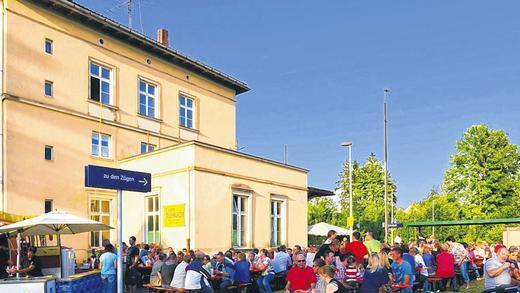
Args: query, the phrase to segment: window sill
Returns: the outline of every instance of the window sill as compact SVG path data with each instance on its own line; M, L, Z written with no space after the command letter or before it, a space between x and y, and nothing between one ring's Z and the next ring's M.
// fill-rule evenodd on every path
M96 105L100 107L102 107L110 109L114 111L118 111L119 109L120 108L114 105L106 104L93 100L89 99L87 99L88 102Z
M92 155L90 155L91 159L93 159L103 161L109 162L113 162L116 160L113 158L108 158L100 157Z
M137 113L137 116L141 118L147 119L155 122L162 123L163 121L163 120L158 118L152 117Z
M180 129L196 133L198 134L199 132L199 130L194 128L189 128L179 125L179 127Z

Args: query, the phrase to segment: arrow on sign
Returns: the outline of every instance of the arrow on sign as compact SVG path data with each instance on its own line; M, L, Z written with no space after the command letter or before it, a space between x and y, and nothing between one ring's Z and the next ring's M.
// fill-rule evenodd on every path
M137 181L140 183L143 183L143 186L146 186L148 184L148 180L147 182L146 178L142 178L144 179L142 180Z

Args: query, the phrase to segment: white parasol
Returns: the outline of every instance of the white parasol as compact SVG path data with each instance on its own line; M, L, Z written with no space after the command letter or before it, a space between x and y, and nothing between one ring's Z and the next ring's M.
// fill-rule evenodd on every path
M327 236L328 231L332 230L336 231L338 235L350 235L350 231L346 229L323 222L321 222L316 224L308 226L308 233L309 235L322 236Z

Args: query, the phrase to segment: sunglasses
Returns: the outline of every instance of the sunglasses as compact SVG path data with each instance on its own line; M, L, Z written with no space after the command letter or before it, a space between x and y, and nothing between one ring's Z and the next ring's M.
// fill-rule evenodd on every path
M298 263L302 263L307 261L306 260L297 260Z

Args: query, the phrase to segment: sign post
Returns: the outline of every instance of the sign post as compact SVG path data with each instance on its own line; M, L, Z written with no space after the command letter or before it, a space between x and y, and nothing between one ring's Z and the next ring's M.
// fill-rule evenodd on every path
M146 173L98 166L88 165L85 168L85 187L91 187L117 190L118 196L118 226L117 224L118 234L117 263L117 293L123 293L123 273L122 250L122 191L125 190L129 191L142 192L146 193L151 191L151 173Z

